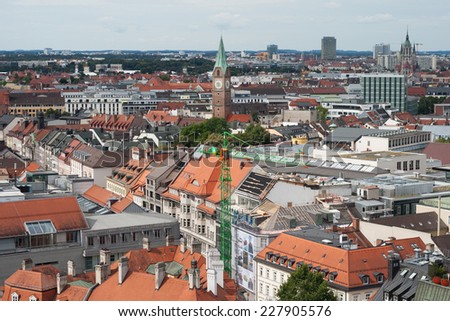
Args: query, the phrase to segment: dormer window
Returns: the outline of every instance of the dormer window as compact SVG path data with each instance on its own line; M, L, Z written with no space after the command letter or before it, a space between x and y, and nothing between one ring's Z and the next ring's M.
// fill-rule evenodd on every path
M20 295L15 292L13 293L12 293L11 297L11 301L19 301Z
M337 272L334 271L334 272L329 273L328 276L328 281L330 282L334 282L337 276Z
M364 274L360 274L359 276L363 284L366 285L370 284L370 280L369 276Z
M29 301L38 301L36 297L33 295L32 294L29 298Z
M270 260L272 257L273 252L267 252L265 258L267 259L265 260Z
M281 257L280 261L280 265L284 265L287 260L287 256L282 256L284 257Z
M288 268L292 268L295 262L295 259L291 258L290 260L289 258L288 264Z
M301 268L301 266L305 263L302 261L298 262L297 262L296 266L297 270L299 268Z
M383 283L384 281L384 276L383 274L379 272L375 272L374 275L377 281L377 283Z

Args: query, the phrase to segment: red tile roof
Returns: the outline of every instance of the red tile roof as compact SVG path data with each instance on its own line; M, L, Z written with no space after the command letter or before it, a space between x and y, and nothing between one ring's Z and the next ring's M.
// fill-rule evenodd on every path
M320 266L321 270L328 269L329 272L338 272L333 282L335 284L349 289L361 287L363 284L360 276L363 274L370 278L370 284L378 284L374 272L382 273L386 278L388 274L388 252L393 250L398 253L404 258L414 255L414 247L410 244L415 243L424 251L425 245L419 237L402 240L398 240L392 245L387 245L378 247L364 248L349 250L320 243L315 242L287 234L281 234L256 256L261 261L266 261L265 257L267 252L279 253L281 257L286 255L289 259L293 258L297 262L303 262L306 264L312 264L313 267ZM402 245L404 249L399 252L395 245ZM297 267L294 263L293 270ZM287 259L285 265L287 269ZM279 262L275 262L279 266Z
M88 228L86 221L75 197L63 197L61 198L44 199L20 201L14 202L0 203L0 237L7 237L21 235L27 234L25 227L25 222L50 220L58 232L78 230Z
M114 202L112 206L111 205L111 210L115 213L122 213L127 207L133 203L132 197L128 196L123 198L118 195L111 192L97 185L94 185L86 191L82 196L104 207L108 207L108 200L113 199L118 199L118 201Z
M446 143L429 143L425 148L422 153L426 155L427 159L436 159L441 161L443 165L449 165L450 163L450 144Z
M221 162L218 157L203 157L199 160L191 160L181 172L175 180L169 187L178 190L191 194L206 198L205 199L214 203L219 203L221 198L220 186ZM246 162L236 159L231 159L230 164L231 184L234 189L245 179L250 172L253 166L251 163ZM241 169L241 164L243 165Z
M163 247L153 248L149 251L145 250L136 250L128 252L125 256L129 259L129 271L122 285L118 285L117 274L118 261L114 262L111 266L112 274L110 278L100 285L95 288L88 300L90 301L178 301L235 300L236 294L236 287L233 281L225 274L224 277L224 288L218 287L218 293L217 297L206 291L206 260L200 253L192 253L187 250L182 254L179 246L172 245ZM145 272L149 265L158 263L159 262L176 262L182 265L181 275L166 277L163 282L159 290L155 290L155 276ZM185 277L193 259L197 260L197 266L200 270L200 278L201 288L197 290L189 290L188 282Z
M242 123L250 123L251 121L251 115L247 114L232 114L228 116L227 122L232 122L236 121Z

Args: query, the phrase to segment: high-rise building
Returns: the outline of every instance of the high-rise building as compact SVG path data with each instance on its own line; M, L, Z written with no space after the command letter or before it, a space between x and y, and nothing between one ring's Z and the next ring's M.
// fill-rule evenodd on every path
M278 45L272 44L268 45L267 46L267 51L269 60L270 59L274 59L274 55L277 55L278 53Z
M373 52L373 58L376 59L381 55L389 55L390 53L390 44L387 44L382 43L378 44L375 44Z
M221 38L214 68L213 73L213 96L212 101L213 117L228 119L228 116L231 115L231 77L230 70L227 65L225 52L222 38Z
M364 103L391 103L391 109L402 111L405 111L406 107L406 83L404 75L386 74L363 74L360 79L360 83L363 89Z
M322 38L321 45L321 58L325 60L332 60L336 59L336 38L327 36Z

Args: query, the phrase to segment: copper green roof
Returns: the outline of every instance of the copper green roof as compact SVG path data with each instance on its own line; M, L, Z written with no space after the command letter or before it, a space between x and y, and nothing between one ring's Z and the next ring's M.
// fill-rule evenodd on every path
M93 287L94 284L90 282L88 282L81 280L76 280L78 281L74 281L67 284L69 284L75 286L89 288Z
M224 48L223 41L222 37L221 37L218 51L214 68L219 67L221 68L223 73L225 73L227 68L226 55Z
M183 270L183 265L180 264L176 262L166 262L165 265L165 270L168 275L171 275L177 277L182 274ZM147 268L146 272L150 274L155 274L155 265L157 264L152 264Z

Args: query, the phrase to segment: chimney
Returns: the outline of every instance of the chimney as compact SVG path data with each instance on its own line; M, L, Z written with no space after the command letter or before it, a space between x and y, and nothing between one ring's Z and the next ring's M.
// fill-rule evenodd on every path
M430 243L426 244L426 250L430 251L432 254L435 250L435 245L433 243Z
M222 261L216 261L212 263L212 267L216 273L216 281L219 287L224 288L224 262Z
M428 250L424 250L424 252L423 252L425 260L429 261L430 260L431 252Z
M360 219L356 218L353 218L352 221L352 226L354 227L355 231L359 231L360 229Z
M199 289L200 287L200 271L197 267L197 262L194 258L191 262L191 267L188 272L189 285L189 289L191 290L195 288Z
M110 269L111 257L111 252L107 249L101 249L100 252L100 264L107 266L107 275L109 276L111 273Z
M220 252L215 248L210 248L212 249L208 250L206 260L206 269L214 268L212 266L212 264L215 262L220 260Z
M102 264L95 266L95 281L97 284L101 284L107 279L108 275L109 266Z
M292 202L287 202L287 206L288 208L292 208Z
M142 240L143 244L143 249L147 250L149 253L151 250L150 241L148 237L144 237Z
M191 254L197 253L201 253L201 243L192 243L191 246Z
M67 263L67 270L68 275L73 277L76 276L76 264L71 260L70 259Z
M217 293L217 275L216 277L217 272L213 269L208 269L207 272L207 289L208 293L210 290L216 297Z
M384 241L381 239L376 239L375 247L376 246L380 246Z
M174 237L170 235L167 235L166 238L166 246L168 246L173 245L174 239Z
M129 268L128 261L129 261L127 257L122 257L119 259L118 268L118 283L120 286L123 282L128 272L128 266Z
M159 290L165 277L165 263L161 262L160 262L155 265L155 289L158 290Z
M421 252L422 252L420 248L415 248L414 250L416 260L417 259L421 258Z
M28 259L23 259L21 264L21 268L22 270L26 270L31 271L33 266L33 262L31 258L26 258Z
M185 253L186 249L186 242L185 238L181 237L183 238L180 238L180 251L181 253Z
M61 294L67 284L67 276L65 275L61 275L59 272L56 276L57 286L57 293L58 295Z
M388 278L389 280L393 280L393 279L400 269L400 255L397 253L389 253L388 262Z

